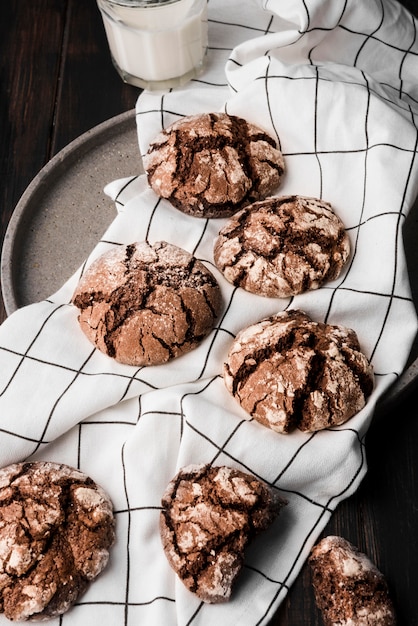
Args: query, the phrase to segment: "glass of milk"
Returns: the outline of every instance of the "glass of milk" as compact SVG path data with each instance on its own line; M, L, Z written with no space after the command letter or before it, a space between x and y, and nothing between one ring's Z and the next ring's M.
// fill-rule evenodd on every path
M207 0L96 0L101 12L113 62L122 79L126 82L148 90L165 89L181 85L201 73L208 45Z

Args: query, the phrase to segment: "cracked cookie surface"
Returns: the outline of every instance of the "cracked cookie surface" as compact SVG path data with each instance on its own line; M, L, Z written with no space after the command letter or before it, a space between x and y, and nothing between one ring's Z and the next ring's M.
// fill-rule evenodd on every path
M373 369L366 356L362 353L356 333L349 328L312 321L307 314L299 310L289 310L274 315L244 329L238 333L230 348L223 370L223 376L226 387L244 410L262 424L279 433L288 433L296 427L307 433L342 424L363 408L374 386Z
M217 266L229 282L248 291L262 296L286 298L310 290L319 288L323 283L337 278L349 257L350 247L349 239L342 222L334 212L330 204L317 199L298 196L283 196L270 198L251 204L232 216L220 231L214 246L214 259Z
M188 589L206 603L224 602L229 599L233 586L242 568L245 550L255 537L270 526L286 502L269 486L255 477L236 469L223 466L215 467L208 465L191 465L180 470L167 487L162 499L162 510L160 516L160 530L164 551L171 566Z
M111 547L115 537L115 525L111 501L102 488L82 472L65 465L49 462L16 463L0 470L0 610L9 620L45 620L62 614L72 606L91 581L95 579L107 564Z
M93 262L80 280L73 296L73 302L79 309L79 323L84 333L95 346L104 353L122 363L139 366L162 364L195 348L211 331L221 308L221 292L215 277L202 263L185 250L165 242L158 242L152 245L142 241L114 248Z
M397 622L393 604L390 597L387 583L383 575L369 558L355 546L341 537L335 536L328 536L321 540L312 550L309 559L316 602L318 607L321 612L325 626L346 625L352 624L358 626L395 626Z
M151 143L143 161L149 184L158 195L169 200L171 204L186 214L202 218L224 217L232 214L251 202L264 198L275 190L280 184L284 171L284 160L275 140L263 130L242 118L224 113L207 113L183 118L167 127Z

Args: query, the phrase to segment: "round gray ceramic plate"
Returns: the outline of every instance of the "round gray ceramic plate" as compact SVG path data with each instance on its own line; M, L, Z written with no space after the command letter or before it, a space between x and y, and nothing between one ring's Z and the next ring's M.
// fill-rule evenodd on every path
M138 144L134 109L106 121L90 130L72 142L56 155L39 173L27 188L13 212L5 237L1 259L1 282L3 299L7 315L23 306L46 298L57 290L77 269L99 240L116 215L115 203L102 191L106 184L116 179L141 173L142 167Z
M135 111L131 110L95 127L67 146L46 165L28 187L15 209L9 224L4 242L1 260L1 279L3 298L7 315L20 307L46 298L57 290L77 269L99 240L116 215L114 203L104 194L103 189L106 184L115 179L142 173L135 120ZM418 303L418 245L418 199L409 214L404 227L404 239L414 301ZM403 374L380 401L379 413L385 413L403 395L415 388L418 382L418 343L413 346L408 365Z

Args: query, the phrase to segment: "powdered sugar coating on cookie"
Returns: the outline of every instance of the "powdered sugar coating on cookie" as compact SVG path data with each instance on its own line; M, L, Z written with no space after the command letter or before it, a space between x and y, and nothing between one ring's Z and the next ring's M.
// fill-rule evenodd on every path
M107 564L110 550L115 538L115 523L110 499L101 487L80 471L65 465L48 462L34 462L14 464L0 470L0 610L9 620L44 620L65 613L90 583L97 577Z
M214 246L214 259L217 266L229 282L248 291L262 296L286 298L320 287L327 281L337 278L349 257L350 243L342 221L337 217L330 204L315 198L296 196L283 196L270 198L251 204L232 216L220 231Z
M211 603L227 601L243 565L245 549L254 538L271 524L286 503L276 492L254 476L226 466L214 467L207 465L192 465L181 469L169 484L162 498L162 509L160 517L160 529L163 546L170 564L187 588L205 602Z
M244 329L238 333L230 348L223 370L223 376L226 387L244 410L262 424L279 433L287 433L296 428L310 432L342 424L363 408L373 388L374 380L372 366L361 350L356 333L349 328L312 321L306 313L298 310L289 310L274 315Z
M151 144L143 160L150 186L160 196L169 200L176 208L189 215L206 218L229 216L249 203L263 198L279 187L284 171L284 160L275 140L263 130L242 118L224 113L208 113L185 117L175 122L160 133Z
M355 546L345 539L337 536L328 536L323 539L313 548L309 559L312 575L312 581L317 605L321 612L325 626L333 626L337 624L343 626L395 626L396 618L393 604L390 598L387 583L383 575L371 560Z
M122 363L139 366L162 364L195 348L211 331L222 305L220 289L215 278L205 265L185 250L166 242L158 242L153 245L143 242L136 242L128 245L115 247L92 263L80 280L73 296L73 303L80 309L79 322L84 333L99 350Z

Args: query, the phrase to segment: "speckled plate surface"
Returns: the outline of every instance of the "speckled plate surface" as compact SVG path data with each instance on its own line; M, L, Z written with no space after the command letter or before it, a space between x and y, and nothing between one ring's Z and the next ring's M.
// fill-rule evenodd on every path
M139 152L135 119L135 111L131 110L115 117L85 133L62 150L44 167L31 183L15 208L7 230L1 257L1 281L3 298L7 315L25 305L44 299L54 292L73 274L93 248L117 214L113 201L104 194L105 185L115 179L142 173L142 167ZM414 342L409 363L403 374L382 398L378 412L385 413L403 396L418 385L418 342ZM407 218L404 228L404 239L414 301L418 304L418 198Z
M103 193L105 185L115 179L142 173L138 143L134 109L106 121L86 132L63 149L41 170L25 191L15 209L9 223L4 242L1 259L1 284L4 303L7 315L24 305L44 299L56 291L76 270L96 244L116 215L115 203Z

